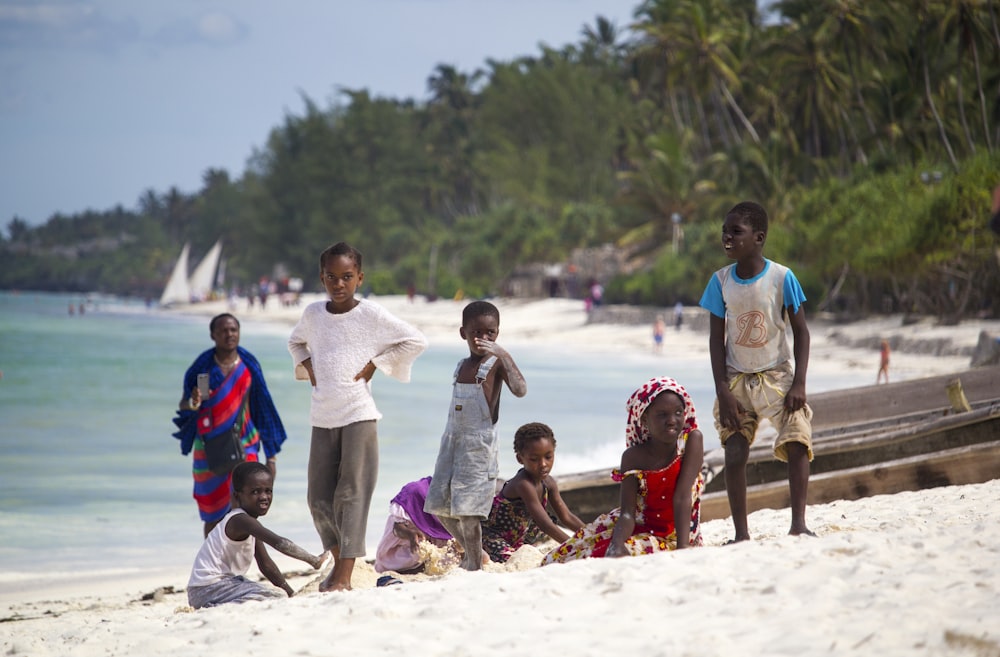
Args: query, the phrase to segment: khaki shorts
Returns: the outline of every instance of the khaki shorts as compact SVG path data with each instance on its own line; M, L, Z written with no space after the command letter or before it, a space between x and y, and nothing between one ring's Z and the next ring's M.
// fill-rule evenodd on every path
M741 434L753 445L760 420L767 418L777 432L773 447L774 456L780 461L787 462L787 444L794 442L801 443L807 448L809 461L813 460L811 419L813 414L807 403L801 410L789 413L784 409L784 398L792 383L794 376L791 364L785 363L773 369L755 373L745 373L730 369L728 373L730 389L738 401L746 411L742 418L740 428L735 431L722 426L719 420L719 403L716 399L713 412L720 442L723 446L731 435Z

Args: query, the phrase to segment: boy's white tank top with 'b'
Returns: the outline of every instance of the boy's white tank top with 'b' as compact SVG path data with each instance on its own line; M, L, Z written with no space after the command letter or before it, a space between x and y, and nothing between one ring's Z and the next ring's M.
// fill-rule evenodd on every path
M771 369L790 360L791 356L786 331L786 322L784 312L784 284L788 268L772 261L767 261L766 269L754 278L745 280L737 277L735 264L718 271L726 313L726 332L727 366L742 372L759 372Z

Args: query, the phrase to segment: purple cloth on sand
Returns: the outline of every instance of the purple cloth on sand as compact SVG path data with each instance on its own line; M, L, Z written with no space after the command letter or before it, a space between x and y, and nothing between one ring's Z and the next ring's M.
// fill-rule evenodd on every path
M434 515L426 513L423 509L432 477L428 476L405 485L391 501L397 504L404 509L416 527L428 537L443 540L448 540L453 538Z

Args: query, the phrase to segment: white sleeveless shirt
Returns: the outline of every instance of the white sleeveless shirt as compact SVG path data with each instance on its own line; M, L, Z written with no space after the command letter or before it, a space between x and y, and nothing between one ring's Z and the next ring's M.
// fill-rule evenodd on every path
M768 261L765 270L755 278L747 280L739 279L735 274L736 266L727 267L715 272L720 281L726 310L727 354L727 366L742 372L758 372L771 369L791 359L784 305L784 286L788 268L773 261Z
M235 541L226 535L225 528L228 523L235 515L245 513L244 509L238 508L229 512L213 529L206 538L196 556L187 587L205 586L219 581L226 576L244 575L248 571L255 554L255 539L252 535L241 541Z

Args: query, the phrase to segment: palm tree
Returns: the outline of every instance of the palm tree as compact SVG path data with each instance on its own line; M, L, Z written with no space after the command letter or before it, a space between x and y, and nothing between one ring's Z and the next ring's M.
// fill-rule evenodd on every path
M819 39L821 35L795 23L790 23L774 35L765 50L776 69L782 71L774 90L777 97L785 101L781 111L790 118L803 152L813 158L824 158L839 152L843 171L847 164L847 155L850 149L848 133L852 131L845 107L850 94L850 81L836 57Z
M935 101L935 94L932 90L930 52L939 52L942 45L940 41L934 38L936 25L940 22L941 16L938 11L940 7L938 0L917 0L912 8L914 17L916 21L916 37L914 47L920 62L923 80L925 100L938 128L939 137L953 167L958 168L958 161L948 136L948 132Z
M427 124L425 128L430 145L431 159L436 163L442 187L438 190L430 192L434 204L447 225L451 225L457 216L479 213L479 205L477 199L473 133L476 111L479 105L479 88L484 75L483 71L477 70L470 74L461 72L449 65L439 64L428 79L427 86L431 96L427 106Z
M638 21L634 27L641 36L637 57L654 63L653 73L660 71L664 78L663 83L675 122L680 129L694 128L702 140L701 148L704 153L711 152L716 138L724 145L741 140L744 132L756 143L760 143L759 134L731 90L740 86L740 62L732 47L746 42L748 26L735 18L729 7L714 0L651 0L640 7L637 13ZM742 127L742 133L728 122L734 117ZM714 123L714 139L711 129Z
M881 42L880 35L890 33L894 25L873 11L872 3L861 0L819 0L815 2L804 3L808 25L833 47L839 45L843 59L838 62L846 65L856 105L860 111L867 127L869 138L875 140L880 151L885 152L885 147L863 94L862 75L866 80L873 65L884 65L886 57L880 46ZM790 10L796 2L787 0L778 5ZM868 161L863 153L859 153L862 162Z
M620 32L615 23L603 16L597 15L594 26L584 25L581 32L584 39L582 46L584 62L595 61L614 64L616 66L621 62L625 52L625 46L619 42Z
M956 86L958 107L961 121L971 152L975 154L975 142L966 120L963 92L963 74L966 59L965 55L967 51L971 51L975 71L976 87L987 148L992 152L992 137L990 133L988 115L983 87L978 42L988 37L988 31L981 9L982 0L947 0L940 26L944 41L949 42L954 36L958 51L955 63L957 82Z

